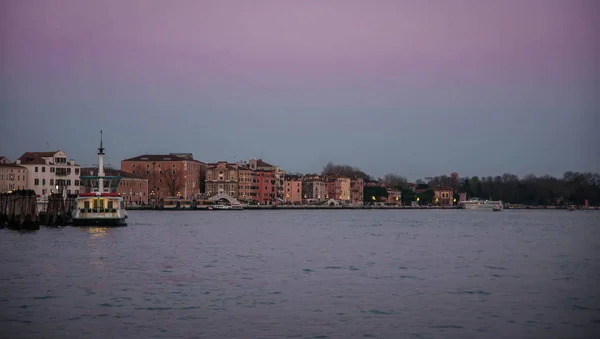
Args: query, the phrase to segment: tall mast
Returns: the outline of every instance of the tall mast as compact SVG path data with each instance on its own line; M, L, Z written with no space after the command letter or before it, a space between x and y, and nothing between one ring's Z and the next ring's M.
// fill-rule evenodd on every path
M104 159L104 151L102 139L102 129L100 132L100 146L98 149L98 181L98 189L100 193L104 193L104 163L103 165Z

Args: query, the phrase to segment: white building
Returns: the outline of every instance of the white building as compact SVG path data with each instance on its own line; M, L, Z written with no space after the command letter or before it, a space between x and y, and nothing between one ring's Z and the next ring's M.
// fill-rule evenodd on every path
M45 195L62 191L67 194L78 194L80 187L79 179L80 173L80 166L75 164L74 160L67 161L67 154L60 150L53 152L25 152L15 163L27 169L27 189L32 189L39 195Z

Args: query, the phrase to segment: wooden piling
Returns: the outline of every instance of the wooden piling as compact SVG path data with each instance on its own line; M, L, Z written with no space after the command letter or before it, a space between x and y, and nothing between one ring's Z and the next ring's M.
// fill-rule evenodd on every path
M37 211L37 198L35 192L32 190L20 190L5 194L0 194L0 227L7 227L11 229L22 230L39 230L39 221Z

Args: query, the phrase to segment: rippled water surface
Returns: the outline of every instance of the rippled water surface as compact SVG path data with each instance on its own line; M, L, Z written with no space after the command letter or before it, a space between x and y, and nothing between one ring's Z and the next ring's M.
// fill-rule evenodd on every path
M0 337L13 338L448 338L600 338L600 213L592 211L505 211L500 213L473 211L283 211L185 212L131 211L128 228L45 228L29 234L0 229Z

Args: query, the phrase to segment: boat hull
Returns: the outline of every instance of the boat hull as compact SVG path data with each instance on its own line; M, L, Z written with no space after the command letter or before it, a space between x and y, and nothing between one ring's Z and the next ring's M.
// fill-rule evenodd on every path
M97 226L114 227L118 227L127 226L125 219L117 218L82 218L78 219L73 219L73 226Z

